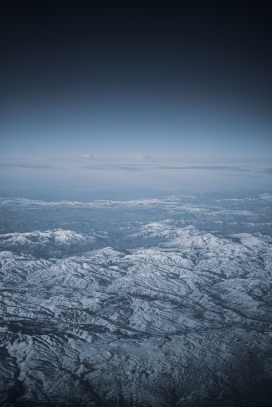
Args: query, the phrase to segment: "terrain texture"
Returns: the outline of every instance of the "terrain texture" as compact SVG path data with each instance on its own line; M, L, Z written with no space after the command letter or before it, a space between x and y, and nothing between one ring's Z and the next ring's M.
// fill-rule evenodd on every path
M55 406L62 407L137 407L215 407L219 406L240 407L269 407L272 402L272 194L246 194L239 196L202 194L187 196L171 196L152 199L66 201L2 197L0 203L0 406L7 407Z

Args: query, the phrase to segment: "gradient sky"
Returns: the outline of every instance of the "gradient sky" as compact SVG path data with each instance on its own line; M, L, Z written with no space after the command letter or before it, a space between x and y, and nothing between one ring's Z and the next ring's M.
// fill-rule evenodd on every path
M239 1L126 1L52 2L48 1L24 2L5 1L1 19L2 37L0 143L0 187L43 187L120 188L125 187L167 189L190 188L208 190L214 188L225 189L253 188L272 189L272 93L271 78L272 66L270 15L261 2Z

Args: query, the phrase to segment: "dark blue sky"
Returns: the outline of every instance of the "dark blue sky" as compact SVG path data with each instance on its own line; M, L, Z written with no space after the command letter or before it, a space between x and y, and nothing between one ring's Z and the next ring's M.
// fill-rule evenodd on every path
M5 188L7 183L31 185L34 178L53 186L56 179L69 186L70 173L85 186L89 176L83 169L81 156L90 155L104 165L135 165L134 160L152 160L157 164L167 168L172 161L177 166L219 165L222 161L233 167L233 163L251 166L256 178L264 174L263 188L271 183L268 168L272 167L272 126L271 111L272 107L270 21L268 12L261 3L233 1L188 1L172 2L152 1L106 2L102 1L78 2L52 2L42 0L38 2L7 1L2 12L1 117L0 131L2 178ZM105 186L111 183L113 177L117 183L135 182L139 188L143 183L138 175L131 175L127 182L123 174L106 166L103 170ZM159 178L174 179L166 168ZM65 157L71 157L68 162L78 162L78 167L69 165L69 176ZM94 185L99 184L101 175L91 175ZM157 182L153 179L143 184L146 188ZM85 173L76 174L76 168ZM207 178L208 170L201 174Z

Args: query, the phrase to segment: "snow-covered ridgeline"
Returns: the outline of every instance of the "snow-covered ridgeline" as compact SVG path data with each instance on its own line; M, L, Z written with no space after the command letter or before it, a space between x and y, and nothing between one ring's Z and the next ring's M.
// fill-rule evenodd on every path
M93 207L83 203L62 201L61 203L24 200L0 201L3 226L10 215L13 222L12 228L8 225L0 236L0 402L4 407L28 406L32 405L73 407L81 405L85 407L126 406L136 407L249 406L269 405L271 400L272 314L272 248L269 197L259 195L251 199L221 201L216 205L201 198L190 204L179 197L170 197L165 200L95 201ZM85 222L87 216L95 216L88 208L102 208L102 220L95 224ZM55 227L44 227L50 218L59 213L62 224L57 218ZM28 229L22 230L34 214L41 218ZM184 226L186 219L198 219L201 226ZM18 215L19 222L21 232L16 231L14 213ZM115 219L115 208L120 208L121 220ZM229 224L235 224L234 232L228 230ZM259 230L259 225L263 225L264 233ZM68 210L70 219L66 227Z

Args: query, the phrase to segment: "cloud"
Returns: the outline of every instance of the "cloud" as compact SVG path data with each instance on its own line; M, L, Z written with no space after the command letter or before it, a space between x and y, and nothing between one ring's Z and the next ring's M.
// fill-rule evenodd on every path
M92 155L88 154L83 154L79 157L90 159L93 159L94 157Z
M115 164L99 164L101 165L84 166L80 168L82 168L92 170L112 170L131 171L144 171L144 168L140 166L127 164L127 165L118 164L114 165Z
M265 168L265 169L258 171L260 172L268 174L272 174L272 168Z
M199 165L183 166L167 164L167 163L158 165L149 163L145 163L141 160L149 160L150 156L130 156L133 157L138 157L136 161L141 161L141 163L134 163L120 162L120 158L115 160L107 158L97 158L89 154L85 154L87 155L75 156L49 157L35 158L35 160L27 159L23 162L18 162L14 157L13 159L0 164L0 168L12 168L39 169L43 170L54 169L65 169L74 170L83 169L97 171L116 171L141 172L150 170L154 171L159 170L190 170L217 171L236 172L253 173L249 167L213 165ZM271 173L272 169L268 168L260 172ZM87 164L86 160L91 163Z
M240 167L226 166L170 166L164 165L166 166L157 166L153 168L161 169L180 170L210 170L221 171L219 170L228 171L234 171L251 172L251 170L247 168Z
M0 164L0 167L3 168L18 168L35 169L56 169L57 167L46 164L32 163L27 164L21 163L2 163L4 164Z
M147 156L141 155L130 155L128 158L139 161L149 161L153 159L153 157L148 155Z

